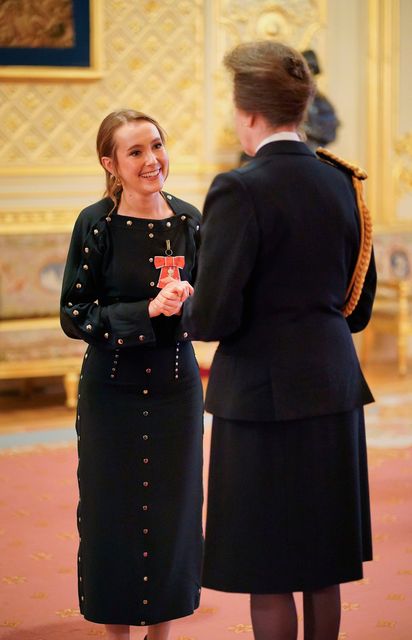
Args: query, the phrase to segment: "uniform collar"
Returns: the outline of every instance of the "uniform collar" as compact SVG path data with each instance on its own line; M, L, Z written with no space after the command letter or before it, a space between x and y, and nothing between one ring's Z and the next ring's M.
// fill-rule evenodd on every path
M284 140L295 141L300 142L301 140L296 132L288 131L280 131L264 138L259 144L256 149L256 153L265 145L269 143Z
M294 155L307 155L313 158L317 157L315 153L302 141L288 140L278 140L278 141L267 143L259 149L254 157L257 158L271 156L279 154Z

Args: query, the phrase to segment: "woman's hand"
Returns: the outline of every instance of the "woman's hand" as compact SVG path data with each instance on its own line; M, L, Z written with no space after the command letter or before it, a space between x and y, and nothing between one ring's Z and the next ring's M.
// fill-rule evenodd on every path
M188 281L178 281L171 278L167 278L165 286L153 300L149 304L148 310L150 317L155 317L162 314L166 316L170 316L180 314L183 303L189 296L193 294L194 290Z
M190 296L194 293L194 289L188 281L184 281L176 280L170 277L163 279L166 284L163 291L167 290L175 292L179 296L182 303Z

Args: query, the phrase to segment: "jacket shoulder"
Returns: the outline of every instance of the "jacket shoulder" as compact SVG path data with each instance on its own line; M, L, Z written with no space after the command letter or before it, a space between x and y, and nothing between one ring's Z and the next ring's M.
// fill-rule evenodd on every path
M163 191L163 193L174 212L178 214L183 214L188 215L193 218L196 222L200 222L201 218L201 214L199 210L193 205L179 198L172 194Z
M91 228L97 225L101 229L103 229L102 221L107 217L113 207L113 201L109 198L105 198L84 208L79 214L74 226L73 233L76 238L81 238L87 236L91 230Z
M323 162L333 166L343 171L347 174L360 180L365 180L367 177L367 173L362 169L356 165L348 162L337 155L333 153L327 149L319 146L316 150L316 154L319 159Z
M104 198L99 201L92 204L84 208L79 214L79 218L88 223L92 224L96 222L104 216L107 216L113 207L113 201L109 198Z

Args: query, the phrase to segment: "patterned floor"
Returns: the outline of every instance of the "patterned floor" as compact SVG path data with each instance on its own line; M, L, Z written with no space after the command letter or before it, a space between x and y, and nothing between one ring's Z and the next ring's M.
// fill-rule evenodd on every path
M368 445L371 447L386 448L395 447L412 447L412 387L410 391L406 390L401 392L381 391L376 394L376 403L370 405L366 407L366 418Z
M77 539L75 516L77 493L75 478L77 459L72 426L59 424L57 428L37 429L24 432L14 429L0 435L0 638L6 640L76 640L105 636L102 626L85 622L79 614L77 602L75 566ZM377 403L367 408L367 419L375 560L365 565L365 576L363 580L343 586L341 640L412 640L412 393L407 384L395 389L383 385L376 390ZM247 597L204 590L199 610L193 616L176 621L170 640L230 640L238 637L252 640ZM210 436L210 417L206 416L205 459L207 464ZM143 639L144 630L135 628L133 640Z

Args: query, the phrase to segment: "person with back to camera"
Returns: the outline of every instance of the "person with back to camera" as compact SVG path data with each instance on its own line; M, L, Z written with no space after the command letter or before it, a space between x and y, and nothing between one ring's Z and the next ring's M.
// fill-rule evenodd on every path
M363 562L372 559L370 515L363 405L374 400L361 372L351 333L362 330L369 322L376 285L376 273L372 251L370 218L359 187L366 174L324 150L317 156L300 140L297 131L315 87L304 58L295 50L277 42L243 43L225 56L225 64L234 76L235 125L242 147L253 159L245 166L216 176L205 201L198 275L195 294L186 302L182 320L194 339L220 341L211 369L206 398L206 409L213 414L203 585L214 590L251 593L251 616L255 640L296 640L297 618L293 592L303 592L305 640L333 640L338 637L340 621L340 583L361 579Z
M172 619L189 615L199 606L202 550L202 457L203 407L200 375L188 334L181 327L182 304L191 293L196 270L200 215L193 206L163 191L169 165L164 132L154 118L126 108L110 114L101 123L97 137L97 154L106 174L106 197L83 210L75 224L64 274L61 301L61 323L66 335L89 342L81 371L76 426L79 450L79 490L78 525L80 537L78 560L78 586L81 611L87 620L107 625L105 637L112 640L129 640L131 625L148 626L148 640L167 640Z

